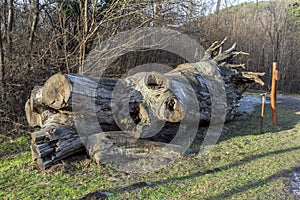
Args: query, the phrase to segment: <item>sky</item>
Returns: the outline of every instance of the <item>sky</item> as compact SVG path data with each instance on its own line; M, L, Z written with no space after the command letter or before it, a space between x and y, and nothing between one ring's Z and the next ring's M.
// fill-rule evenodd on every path
M235 5L236 5L247 2L256 2L256 0L221 0L221 7L224 8L229 7ZM217 0L213 0L215 1L215 5ZM258 0L260 1L262 0Z
M234 6L239 4L248 2L248 3L252 2L257 2L257 0L221 0L221 9L228 8L226 7ZM200 4L204 2L205 4L209 5L209 9L205 12L206 15L215 12L218 0L196 0L194 1L200 3ZM258 0L259 2L264 0Z

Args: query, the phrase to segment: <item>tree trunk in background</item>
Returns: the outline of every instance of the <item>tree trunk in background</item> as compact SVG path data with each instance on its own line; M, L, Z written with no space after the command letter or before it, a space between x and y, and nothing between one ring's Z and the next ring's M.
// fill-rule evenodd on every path
M2 41L2 33L1 29L2 30L0 27L0 89L1 98L3 98L5 82L4 81L5 76L4 59L4 51ZM2 27L2 23L1 25L2 20L2 16L0 16L0 26L1 28Z
M30 34L29 39L29 65L31 68L32 64L32 51L35 34L37 26L39 20L40 10L40 4L39 0L34 0L34 2L32 6L32 13L34 13L33 20L31 26Z
M215 21L215 27L217 27L218 23L219 13L221 5L221 0L217 0L216 10L215 14L216 12Z
M88 40L89 28L89 17L88 13L89 5L88 0L84 0L84 2L83 6L81 10L82 15L81 16L83 20L82 23L83 28L81 31L81 39L79 51L79 63L78 74L81 75L83 74L83 67L85 59L86 53L87 44ZM82 3L81 4L82 6Z
M7 31L7 48L8 52L7 50L9 57L13 56L11 55L12 47L12 34L14 19L14 0L8 0L8 14Z

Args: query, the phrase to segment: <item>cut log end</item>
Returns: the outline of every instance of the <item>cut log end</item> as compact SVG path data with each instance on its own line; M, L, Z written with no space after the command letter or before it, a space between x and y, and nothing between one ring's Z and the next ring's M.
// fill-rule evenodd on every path
M42 102L46 105L50 106L52 108L56 109L60 109L68 106L68 101L71 95L72 87L70 80L61 73L59 73L52 76L48 79L44 85L42 93Z
M27 121L30 126L34 128L35 127L41 127L42 125L42 119L40 114L36 112L34 111L36 110L31 109L30 100L27 100L26 104L25 105L25 112Z

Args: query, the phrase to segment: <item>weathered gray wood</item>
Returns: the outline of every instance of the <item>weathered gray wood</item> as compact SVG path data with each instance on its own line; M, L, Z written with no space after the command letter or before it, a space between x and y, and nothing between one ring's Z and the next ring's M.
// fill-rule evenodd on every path
M181 154L182 149L181 146L164 143L138 139L135 136L135 134L130 132L117 131L115 132L105 132L89 136L87 140L87 149L89 150L89 154L94 161L99 164L110 164L116 169L128 172L139 173L137 172L151 171L159 168L178 158Z
M154 89L150 85L153 83L145 84L145 74L144 74L123 80L119 80L107 78L98 79L68 74L63 75L59 73L49 78L43 88L42 102L46 105L55 109L71 111L88 118L91 113L97 113L97 118L100 125L109 131L112 130L120 130L121 126L126 127L125 130L132 130L133 126L141 122L147 123L154 119L153 115L151 119L149 117L153 114L158 120L176 122L180 121L183 117L183 111L174 94L165 87L161 87L158 89ZM143 84L134 88L132 84L143 81ZM155 78L154 76L163 76L158 74L150 74ZM142 90L145 91L144 96L140 95ZM118 100L117 104L111 100L116 99ZM119 108L114 113L112 108ZM144 124L140 123L136 128L140 127ZM128 121L135 121L135 123L128 123ZM53 89L50 85L56 84ZM118 87L116 90L116 85L118 82ZM68 88L67 90L63 90L62 88ZM117 113L118 116L112 116ZM119 122L115 120L121 119ZM128 116L130 112L131 117Z
M79 136L75 130L58 124L53 123L48 125L47 127L43 128L38 131L32 133L31 136L32 137L31 146L32 157L33 161L37 166L40 170L44 170L52 165L57 162L71 155L73 155L79 152L84 152L85 150L84 146Z
M104 132L89 136L86 140L86 146L92 159L96 161L99 164L117 163L119 164L114 166L119 169L128 171L136 169L134 167L143 167L144 170L150 170L168 163L177 158L181 155L182 151L181 146L159 142L137 139L134 133L118 131L113 132ZM65 158L76 153L85 151L82 141L74 129L72 129L56 124L48 124L50 125L38 131L32 133L31 149L33 161L40 170L44 170L52 166L52 165ZM148 164L144 164L147 159Z
M65 126L71 128L75 128L74 122L73 115L72 113L62 112L56 112L52 110L46 110L41 114L42 124L42 128L46 127L50 124L61 124L59 125Z
M107 78L97 79L94 78L75 75L58 73L50 77L46 82L43 87L42 98L42 103L54 109L59 110L72 110L72 106L75 106L79 108L82 107L86 109L88 105L84 105L85 102L80 101L90 97L95 99L95 103L104 106L109 103L104 100L110 100L112 91L117 82L117 79L111 79ZM76 99L72 98L72 97L76 96Z

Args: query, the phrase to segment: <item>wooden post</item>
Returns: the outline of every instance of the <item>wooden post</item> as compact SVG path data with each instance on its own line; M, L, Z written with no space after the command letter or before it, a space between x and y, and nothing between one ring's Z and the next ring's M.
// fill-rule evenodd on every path
M273 62L272 77L272 84L270 97L271 99L272 116L273 121L273 125L276 126L277 126L277 119L276 102L276 95L277 83L278 77L277 62Z
M264 92L262 95L261 93L262 99L262 106L261 110L260 123L260 132L263 133L263 126L264 112L265 97L266 94Z

